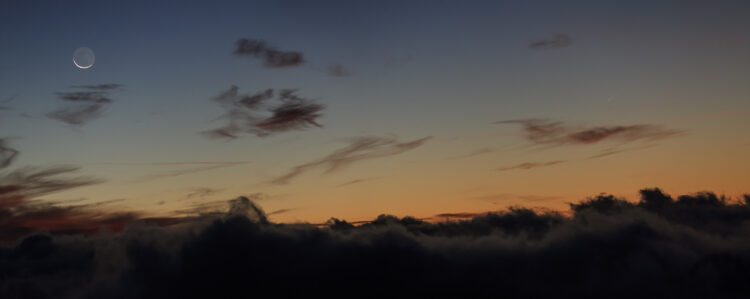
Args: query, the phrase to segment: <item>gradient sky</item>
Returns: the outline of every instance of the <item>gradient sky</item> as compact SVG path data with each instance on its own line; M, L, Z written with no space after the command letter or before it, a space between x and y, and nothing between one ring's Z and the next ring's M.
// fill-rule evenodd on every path
M21 153L12 167L60 165L81 166L77 174L102 179L101 183L42 196L39 200L61 204L109 202L99 208L114 211L135 211L151 215L186 215L242 195L252 195L276 222L321 222L333 216L354 221L370 219L382 213L428 217L441 213L494 211L513 205L565 210L568 203L603 192L634 199L640 187L658 187L675 194L708 190L734 197L750 190L750 3L743 1L251 1L196 3L184 1L3 1L0 5L0 107L0 136ZM262 136L243 134L234 140L209 138L203 132L222 126L224 110L211 99L235 85L241 94L296 87L298 94L326 106L317 122L323 125ZM101 117L81 125L69 125L47 117L50 112L68 105L55 94L79 90L73 86L115 83L123 87L108 92L112 100ZM282 185L274 181L295 167L320 160L360 137L376 137L385 143L378 157L357 160L327 173L325 165L310 168ZM240 38L263 40L280 50L303 52L305 63L294 67L268 68L259 59L232 54ZM522 124L497 121L540 119L565 133L546 135L544 143L530 137ZM92 69L77 69L71 61L74 49L86 46L97 54ZM610 131L623 129L594 141L578 142L570 134ZM395 153L387 150L427 137L422 143ZM336 77L327 70L337 65L347 72Z

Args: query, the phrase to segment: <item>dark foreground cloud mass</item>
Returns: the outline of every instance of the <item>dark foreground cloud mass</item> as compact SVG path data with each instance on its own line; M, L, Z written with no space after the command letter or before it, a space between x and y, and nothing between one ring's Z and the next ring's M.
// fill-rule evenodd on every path
M294 67L303 64L305 61L302 53L294 51L281 51L262 40L242 38L236 41L233 54L239 56L250 56L262 60L265 67L270 68Z
M563 297L592 298L746 298L750 293L750 206L708 193L680 196L675 199L656 189L645 189L639 202L630 202L608 195L602 195L571 205L572 216L517 208L504 212L479 215L469 220L432 223L409 217L400 218L384 215L358 226L333 218L324 225L270 223L263 210L247 198L241 197L231 202L227 213L188 226L170 227L138 223L118 232L104 232L88 236L53 233L36 233L0 248L0 298L147 298L346 297L369 298L395 297L514 298Z
M281 132L306 129L312 126L317 127L323 127L317 122L317 118L321 117L324 106L316 103L311 99L298 96L295 89L282 89L277 91L269 89L252 94L239 94L237 86L233 85L228 89L211 99L227 111L219 118L227 120L227 124L219 128L203 132L207 137L235 139L242 133L252 134L260 137L264 137ZM275 98L279 104L268 103Z

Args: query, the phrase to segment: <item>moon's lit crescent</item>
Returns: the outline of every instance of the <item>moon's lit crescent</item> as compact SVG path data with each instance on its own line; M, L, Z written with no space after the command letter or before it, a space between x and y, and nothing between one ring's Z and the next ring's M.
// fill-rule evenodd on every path
M87 69L91 67L92 66L94 65L86 66L82 66L77 63L74 57L73 61L76 66L77 67L81 69Z

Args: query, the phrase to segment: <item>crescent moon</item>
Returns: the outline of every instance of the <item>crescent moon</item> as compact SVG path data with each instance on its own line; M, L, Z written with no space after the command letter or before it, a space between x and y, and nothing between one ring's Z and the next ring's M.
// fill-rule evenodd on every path
M86 66L82 66L78 64L75 60L76 59L73 59L74 65L79 68L82 69L87 69L92 67L94 65Z
M74 51L73 56L73 62L76 67L80 69L87 69L91 68L94 64L95 60L95 55L93 51L89 48L85 47L80 47Z

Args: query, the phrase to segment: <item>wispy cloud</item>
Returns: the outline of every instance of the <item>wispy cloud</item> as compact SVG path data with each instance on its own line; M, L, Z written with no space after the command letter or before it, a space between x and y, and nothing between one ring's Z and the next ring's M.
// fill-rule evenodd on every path
M305 61L302 53L295 51L283 51L279 50L275 47L271 46L262 40L242 38L236 41L233 54L237 56L243 56L252 57L263 61L263 65L268 68L274 68L295 67L304 63Z
M542 162L528 162L515 165L511 166L503 167L497 169L498 171L519 170L517 169L526 170L534 168L535 168L555 165L567 162L568 161L562 160L556 160L558 161Z
M351 71L350 71L339 64L330 64L326 69L327 73L331 76L336 77L347 77L352 75Z
M0 138L0 169L5 168L12 164L14 160L17 156L19 152L15 149L10 147L7 140L3 138Z
M537 50L546 50L562 48L569 46L573 43L573 38L566 34L557 34L545 39L530 43L528 46L529 48Z
M253 134L262 138L277 133L295 130L301 130L311 127L323 127L317 122L317 118L321 117L324 106L316 103L311 99L298 96L295 89L284 89L277 91L269 89L253 94L239 94L239 88L233 85L226 91L222 92L211 100L222 106L226 112L218 119L226 119L229 123L219 128L203 132L204 135L214 138L227 138L231 139L238 138L241 133ZM275 98L279 104L267 103Z
M192 191L186 195L186 198L200 198L218 194L222 190L205 187L201 188L198 188L192 189Z
M292 208L289 208L285 209L281 209L277 210L267 213L267 216L276 215L285 213L293 211L298 209Z
M140 165L163 166L169 166L192 165L234 165L251 163L253 161L174 161L172 162L111 162L93 163L90 165Z
M74 85L73 88L88 89L87 91L59 92L55 93L61 101L76 103L74 105L60 108L46 114L47 117L67 124L80 126L89 122L102 116L105 106L114 102L109 96L109 92L114 89L118 89L123 85L112 83L108 84L90 85Z
M293 167L289 172L274 179L270 182L277 184L285 184L294 178L304 173L318 168L323 169L325 173L330 173L340 169L352 163L362 160L396 155L416 148L422 145L433 137L426 137L408 142L400 143L394 138L374 137L357 137L348 139L349 145L330 154L314 161Z
M180 169L163 172L158 173L146 176L137 181L148 181L158 179L180 176L190 174L218 169L223 168L236 166L241 165L248 164L249 162L245 163L235 162L237 163L221 164L216 164L208 166L200 167L196 167L184 169Z
M355 184L363 183L364 182L373 180L375 178L363 178L361 179L356 179L345 182L334 186L334 188L339 188Z
M524 137L533 144L552 145L581 145L594 144L607 141L624 143L636 141L655 141L682 135L685 131L666 129L658 125L646 124L642 124L622 126L603 126L573 127L564 125L562 122L555 122L545 119L522 119L520 120L508 120L495 122L498 124L517 124L521 125L523 129Z
M506 204L500 202L517 199L530 202L545 201L558 200L564 198L560 196L544 195L522 194L502 193L499 194L494 194L486 195L475 197L476 199L488 201L497 204Z
M73 85L69 87L74 88L87 89L94 90L100 90L105 91L119 89L123 87L123 85L122 84L112 83L104 83L106 84L85 85Z

